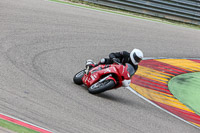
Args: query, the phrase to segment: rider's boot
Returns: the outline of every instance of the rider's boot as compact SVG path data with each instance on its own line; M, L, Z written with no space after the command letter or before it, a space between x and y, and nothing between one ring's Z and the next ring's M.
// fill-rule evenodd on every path
M89 59L89 60L86 61L86 68L85 73L88 74L90 69L96 66L96 63Z

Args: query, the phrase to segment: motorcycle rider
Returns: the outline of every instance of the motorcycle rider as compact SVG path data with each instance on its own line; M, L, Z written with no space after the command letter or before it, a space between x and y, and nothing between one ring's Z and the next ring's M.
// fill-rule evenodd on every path
M124 65L127 63L131 64L134 68L136 72L137 71L139 62L143 59L143 52L141 50L137 49L133 49L130 53L126 51L111 53L109 54L109 58L102 58L98 64L95 63L91 60L87 60L86 63L86 75L88 72L90 68L91 70L91 68L96 66L100 64L114 64L112 63L116 62L120 63Z

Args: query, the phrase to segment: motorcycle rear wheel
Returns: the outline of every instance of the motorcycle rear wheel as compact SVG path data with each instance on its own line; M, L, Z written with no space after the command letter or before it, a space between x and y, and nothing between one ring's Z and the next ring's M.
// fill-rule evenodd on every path
M115 82L113 80L109 79L110 80L106 80L102 82L98 82L94 84L88 88L89 93L94 94L96 94L104 92L104 91L112 89L115 85Z
M83 70L81 71L76 74L75 75L73 79L74 83L78 85L79 85L83 84L82 79L85 73L85 70Z

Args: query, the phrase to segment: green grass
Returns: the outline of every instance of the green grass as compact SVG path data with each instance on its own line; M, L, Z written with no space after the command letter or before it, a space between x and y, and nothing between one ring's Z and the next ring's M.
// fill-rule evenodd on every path
M8 121L1 119L0 120L0 126L8 129L13 131L17 133L40 133L38 132L25 127L18 125Z
M156 17L148 15L137 13L132 12L119 9L103 6L87 2L80 0L48 0L50 1L57 2L65 4L67 4L71 5L85 8L92 9L96 10L101 11L117 14L121 15L126 16L137 18L153 21L167 24L180 26L188 28L197 29L195 30L200 30L200 25L195 25L186 23L173 20L172 20L161 18Z
M176 76L171 79L170 80L168 84L170 92L182 103L192 110L197 114L200 116L200 96L200 72L192 72L194 73L189 73L183 74Z

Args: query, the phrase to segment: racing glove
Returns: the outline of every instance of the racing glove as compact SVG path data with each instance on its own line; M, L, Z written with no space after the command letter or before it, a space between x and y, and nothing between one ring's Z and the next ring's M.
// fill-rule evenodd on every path
M106 59L104 58L103 57L100 61L100 64L105 64L106 63Z

